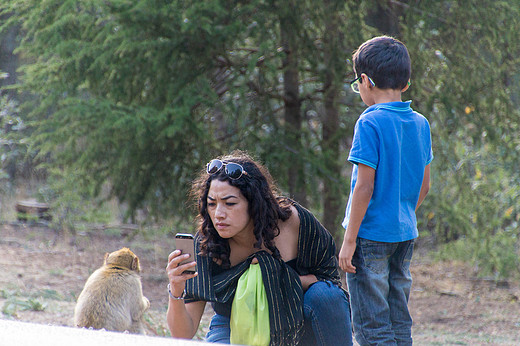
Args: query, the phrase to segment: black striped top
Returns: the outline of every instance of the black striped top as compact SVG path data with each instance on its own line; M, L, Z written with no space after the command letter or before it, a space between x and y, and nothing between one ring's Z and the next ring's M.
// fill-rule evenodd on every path
M271 345L296 345L300 339L303 323L303 292L299 276L313 274L321 281L327 280L333 282L336 286L341 286L337 263L335 255L335 244L331 235L309 211L298 204L294 202L300 221L300 227L298 243L298 251L295 270L282 261L274 259L269 253L263 250L251 255L243 262L226 270L218 267L209 257L197 255L196 259L198 276L186 282L186 303L197 301L206 301L220 303L229 303L234 296L238 280L248 267L254 257L258 259L269 304ZM196 238L196 248L199 253L199 237L197 233Z

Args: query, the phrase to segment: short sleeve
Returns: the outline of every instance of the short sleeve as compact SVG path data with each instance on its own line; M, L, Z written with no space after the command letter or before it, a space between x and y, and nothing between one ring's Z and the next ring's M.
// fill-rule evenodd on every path
M376 169L379 162L379 145L380 141L378 133L375 127L362 116L356 123L354 131L354 135L352 145L348 159L348 161L354 164L358 164L360 163Z

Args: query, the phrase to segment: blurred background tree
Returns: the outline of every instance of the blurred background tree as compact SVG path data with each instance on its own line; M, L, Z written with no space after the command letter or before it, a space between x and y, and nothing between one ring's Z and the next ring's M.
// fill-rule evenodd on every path
M113 198L127 206L127 218L135 221L137 212L145 210L151 221L158 222L175 214L189 221L186 192L192 178L212 158L236 148L245 149L265 163L285 193L314 211L338 241L342 236L341 222L347 198L351 166L346 161L355 121L364 108L359 96L352 93L346 81L354 79L350 58L354 50L366 39L382 34L393 35L407 44L412 58L412 87L402 98L413 100L413 107L428 118L432 126L435 159L432 164L432 190L418 214L421 237L449 251L456 249L460 258L475 262L485 275L505 275L518 269L519 233L519 96L518 69L520 4L514 0L497 1L453 0L426 2L385 0L343 1L253 0L249 1L71 0L2 0L0 7L3 46L16 28L15 56L20 58L17 79L6 83L25 127L23 142L27 144L29 162L44 163L51 175L74 177L74 189L82 188L86 196ZM1 155L12 157L12 152L3 145Z

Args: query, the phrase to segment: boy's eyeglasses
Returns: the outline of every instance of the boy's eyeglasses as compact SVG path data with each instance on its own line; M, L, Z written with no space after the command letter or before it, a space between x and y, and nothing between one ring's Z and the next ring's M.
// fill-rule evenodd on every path
M359 85L361 78L361 76L358 77L350 82L351 89L356 93L360 93ZM371 78L367 76L369 81L374 88L375 86L375 84Z
M239 164L231 162L222 161L218 159L212 159L206 166L206 170L208 174L213 174L219 172L224 166L225 172L227 176L234 180L239 179L243 175L248 175L244 168Z

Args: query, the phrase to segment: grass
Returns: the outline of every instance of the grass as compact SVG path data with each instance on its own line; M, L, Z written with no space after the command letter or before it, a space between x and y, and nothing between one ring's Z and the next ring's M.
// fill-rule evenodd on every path
M152 329L154 331L155 335L163 337L171 337L170 331L168 330L167 326L157 321L157 317L156 319L150 312L146 312L144 315L144 320L147 325L148 323L148 327Z
M22 310L27 311L25 310L36 311L44 311L47 307L47 303L39 299L32 298L20 299L13 297L9 297L4 304L2 308L2 313L7 316L12 317L16 317L17 310Z
M14 208L15 202L16 202L16 198L11 194L7 192L0 190L0 221L5 222L12 221L16 220L16 212Z

